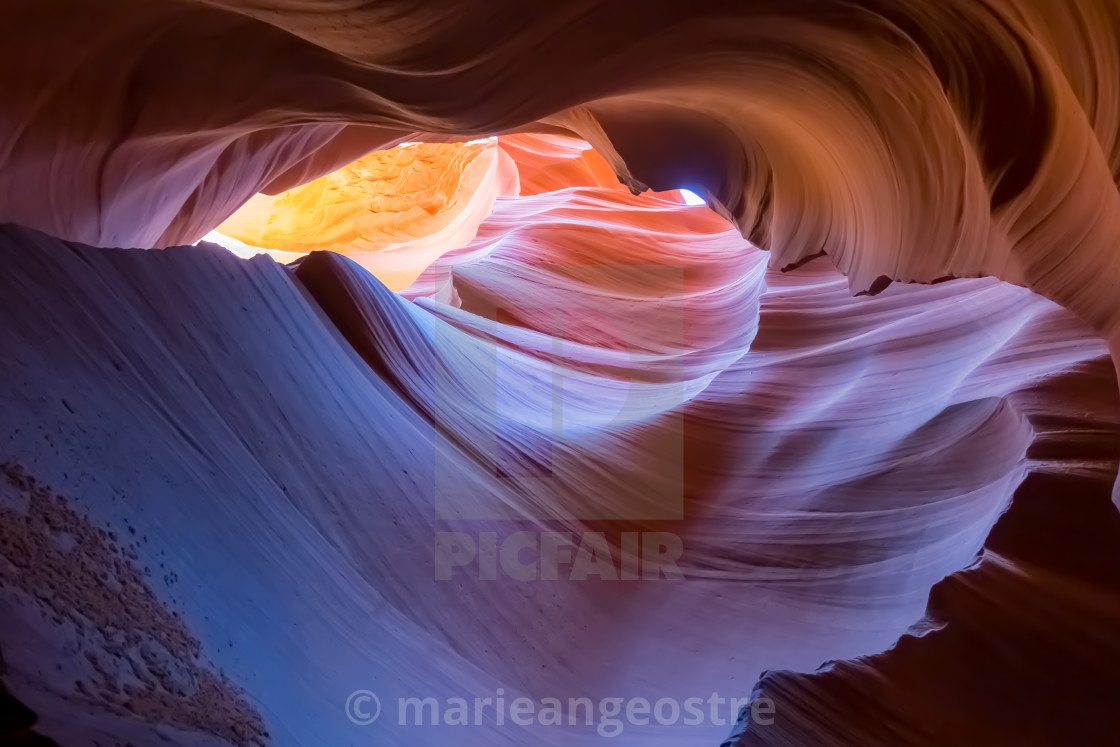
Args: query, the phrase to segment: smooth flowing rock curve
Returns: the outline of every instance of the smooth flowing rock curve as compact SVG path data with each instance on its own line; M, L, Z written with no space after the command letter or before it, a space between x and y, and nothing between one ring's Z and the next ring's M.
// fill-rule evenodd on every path
M1117 459L1120 454L1120 10L1112 0L665 0L661 2L468 0L105 0L11 0L0 13L0 304L0 737L81 744L276 745L354 744L593 745L606 738L599 723L395 726L397 698L578 698L727 696L701 724L626 723L613 743L909 747L1115 744L1120 706ZM483 543L582 537L603 563L589 577L584 544L570 548L582 576L513 554L487 577ZM363 727L344 710L367 687L383 698L384 719ZM269 255L242 259L202 239L221 227ZM476 543L475 566L442 576L448 541ZM634 537L655 547L640 575L626 565ZM683 204L680 188L703 195L708 207ZM773 724L751 722L760 703L773 710Z
M781 268L823 252L849 277L853 290L879 290L885 282L991 275L1025 286L1065 305L1110 338L1120 334L1117 175L1120 161L1120 105L1114 100L1118 15L1110 0L899 2L831 0L792 3L680 0L635 7L611 2L575 0L529 9L511 0L442 2L439 6L233 0L207 2L116 0L93 7L75 0L47 4L20 0L4 9L4 66L21 72L8 83L0 218L97 245L163 246L195 241L254 195L326 173L368 151L406 140L416 131L484 135L524 127L577 133L599 149L631 188L696 186Z

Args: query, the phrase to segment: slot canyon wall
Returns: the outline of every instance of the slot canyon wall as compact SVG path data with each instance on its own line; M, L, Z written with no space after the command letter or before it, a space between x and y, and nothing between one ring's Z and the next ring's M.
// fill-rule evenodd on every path
M1115 488L1120 447L1120 194L1120 8L1106 0L564 2L351 0L13 0L0 9L0 382L0 743L234 745L805 745L872 746L1115 745L1120 728L1120 528ZM397 724L399 698L687 699L724 696L699 723L628 720L611 736L597 723L481 719L469 725ZM535 559L529 579L487 576L484 540L575 538L567 565L608 558L583 576ZM471 543L478 561L442 572L449 541ZM367 689L380 697L379 719L367 725L348 708ZM625 557L634 536L656 548L629 577ZM680 187L703 195L708 205L686 205Z

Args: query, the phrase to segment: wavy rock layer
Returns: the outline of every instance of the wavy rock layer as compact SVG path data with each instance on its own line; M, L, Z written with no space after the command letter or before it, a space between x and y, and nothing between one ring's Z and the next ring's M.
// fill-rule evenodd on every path
M404 290L437 258L473 239L480 223L490 213L496 195L518 193L516 168L494 141L465 144L405 144L389 150L377 151L319 179L276 195L257 194L217 228L218 232L250 246L261 248L280 261L290 262L313 250L329 250L352 257L393 290Z
M702 190L782 267L825 251L858 290L877 290L892 279L926 282L948 276L994 275L1057 300L1112 338L1120 332L1117 175L1120 162L1120 109L1114 96L1120 17L1110 0L1082 0L1058 5L1024 0L880 3L876 0L794 3L678 0L633 10L614 3L574 0L530 10L515 2L445 2L429 6L242 0L200 3L117 0L92 8L76 0L50 4L21 0L6 7L3 42L8 68L21 70L7 92L0 217L88 243L158 246L195 241L259 191L277 192L338 168L364 152L401 141L417 131L488 134L513 128L575 131L601 150L629 185ZM31 63L44 47L54 50L47 64Z
M0 12L0 57L9 71L0 126L0 219L23 225L0 227L0 373L9 390L0 410L3 531L0 600L6 687L41 718L36 730L63 743L287 744L597 744L593 729L488 724L450 735L443 727L354 727L341 713L350 692L375 688L391 710L398 696L668 697L747 696L754 686L777 705L774 725L736 730L731 743L873 745L1108 744L1115 730L1117 586L1109 571L1118 519L1106 487L1115 480L1117 384L1107 350L1120 362L1120 104L1116 98L1120 17L1109 0L720 2L450 1L424 5L298 0L13 1ZM434 579L436 534L519 531L599 532L612 554L636 531L680 536L682 581ZM451 165L396 193L438 196L441 208L406 220L405 238L356 209L335 209L346 235L330 238L308 200L356 158L409 173L383 154L406 140L451 141L502 133L496 146L422 146ZM242 235L353 251L311 253L289 269L264 256L246 262L197 240L251 202L261 209ZM700 727L627 726L619 744L716 744L732 726L728 713ZM303 236L269 236L260 193L295 195ZM635 195L646 187L704 193L715 212L684 206L674 194ZM28 575L73 565L89 583ZM822 660L851 659L809 676Z
M726 745L913 745L1068 744L1113 745L1120 720L1120 648L1109 633L1120 620L1120 580L1115 572L1120 520L1108 494L1116 474L1117 418L1086 413L1115 412L1114 378L1106 361L1097 361L1014 397L1036 426L1036 440L1029 453L1031 471L992 530L975 565L935 585L925 619L886 653L845 662L831 662L815 675L767 672L755 692L775 703L775 723L760 729L744 717Z
M263 256L246 262L207 244L158 252L94 249L10 227L3 234L4 377L19 394L0 409L7 457L69 497L97 526L137 540L132 550L162 603L175 610L199 643L197 666L222 674L276 744L340 743L372 737L385 744L591 744L601 740L592 727L492 726L448 733L450 727L356 728L339 713L351 691L375 688L391 710L399 696L470 697L503 691L533 697L706 697L713 692L745 699L764 670L813 671L823 660L882 652L922 614L931 585L970 563L1031 465L1028 449L1050 431L1077 436L1084 420L1044 421L1035 410L1058 411L1083 380L1063 372L1095 365L1103 391L1116 391L1103 344L1065 311L1023 289L986 279L894 287L873 298L851 297L847 281L820 259L790 274L764 271L763 256L705 208L609 188L586 186L499 199L472 242L437 261L405 296L391 293L361 266L337 253L313 252L289 271ZM3 601L10 688L42 718L38 729L58 740L165 738L183 744L226 744L221 727L164 719L107 689L77 689L72 681L121 682L136 676L135 655L39 615L55 596L7 589ZM484 581L466 572L450 583L433 579L432 560L436 532L509 533L527 529L602 533L616 557L627 532L669 531L683 538L682 581ZM620 744L717 744L731 728L734 714L722 713L701 727L626 726ZM859 722L829 720L826 728L805 715L816 693L790 675L774 699L807 732L766 732L789 743L833 728L857 735ZM168 712L190 712L198 675L166 695ZM984 703L945 705L975 719ZM84 629L102 630L96 618L77 610ZM41 676L60 665L66 677Z

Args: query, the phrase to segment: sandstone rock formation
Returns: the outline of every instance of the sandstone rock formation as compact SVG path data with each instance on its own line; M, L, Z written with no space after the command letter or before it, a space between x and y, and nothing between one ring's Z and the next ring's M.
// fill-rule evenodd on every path
M493 140L475 144L403 144L392 149L374 152L330 174L277 195L257 194L217 227L217 231L250 246L259 247L278 260L290 262L311 251L331 251L350 256L372 272L392 290L405 290L437 257L472 240L480 223L490 212L497 194L517 194L519 190L514 165Z
M1120 724L1120 582L1117 578L1120 320L1120 12L1110 0L608 2L261 0L12 0L0 12L0 143L0 465L1 737L79 745L600 744L602 723L398 725L398 698L742 698L695 724L628 721L612 743L877 746L1114 745ZM592 577L487 578L483 541L520 532L586 538L613 563L636 536L680 539L680 556L657 554L652 581L627 576L625 561ZM478 542L478 565L440 578L441 543L454 532ZM346 717L349 697L368 688L382 699L381 719L365 727ZM215 230L266 256L239 257L203 238ZM774 723L754 723L750 707L767 700ZM681 187L703 195L709 207L683 205Z

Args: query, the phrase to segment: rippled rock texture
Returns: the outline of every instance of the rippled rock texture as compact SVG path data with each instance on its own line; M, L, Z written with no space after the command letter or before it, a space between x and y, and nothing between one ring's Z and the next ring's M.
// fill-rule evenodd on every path
M397 698L734 698L696 724L629 723L610 742L639 745L1113 745L1120 726L1118 444L1120 83L1120 14L1107 0L951 2L446 2L15 0L0 10L0 97L0 381L0 597L4 738L86 745L600 744L596 725L482 721L468 727L396 724ZM528 580L486 572L487 544L521 534L584 538L554 578L539 557ZM379 693L385 713L369 727L347 717L348 698L365 688ZM475 551L444 577L449 537ZM684 205L678 187L704 195L709 207ZM631 568L635 537L655 550ZM240 258L202 237L235 238ZM750 708L766 702L774 723L758 724Z
M217 232L253 247L259 247L278 260L290 262L311 251L331 251L352 257L393 290L405 290L436 258L473 240L480 223L491 213L496 195L519 193L515 165L493 140L475 144L407 144L388 150L374 152L330 174L277 195L257 194L218 227Z

